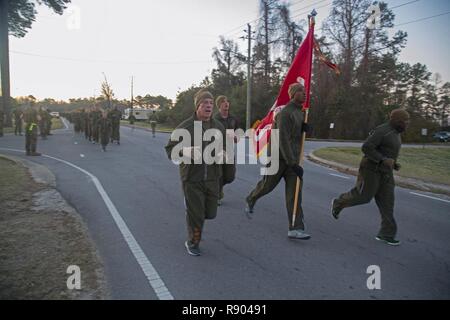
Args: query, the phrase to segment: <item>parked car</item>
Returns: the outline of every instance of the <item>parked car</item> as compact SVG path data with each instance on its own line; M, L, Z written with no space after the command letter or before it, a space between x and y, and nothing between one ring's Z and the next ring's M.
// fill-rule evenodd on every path
M441 131L433 134L433 140L441 142L448 142L450 139L450 133L446 131Z

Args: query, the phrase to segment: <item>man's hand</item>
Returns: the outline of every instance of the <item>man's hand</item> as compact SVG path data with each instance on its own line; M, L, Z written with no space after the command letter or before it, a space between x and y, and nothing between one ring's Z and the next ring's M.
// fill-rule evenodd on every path
M312 126L307 123L303 122L302 125L302 132L309 133L312 131Z
M291 166L292 169L301 180L303 177L303 172L304 172L303 168L299 165L296 164L296 165Z
M185 147L182 149L183 153L183 156L186 157L190 158L195 161L201 160L202 156L201 148L199 146L196 146L192 147Z
M387 158L382 161L382 164L392 170L394 169L395 161L396 160L389 158Z

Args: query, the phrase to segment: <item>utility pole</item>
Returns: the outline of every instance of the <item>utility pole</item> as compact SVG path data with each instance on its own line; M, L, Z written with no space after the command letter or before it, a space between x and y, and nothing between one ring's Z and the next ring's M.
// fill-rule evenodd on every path
M5 125L8 127L12 126L11 112L10 107L10 84L9 61L9 50L8 27L8 0L0 0L0 89L0 110L3 110L5 118Z
M251 25L247 23L247 30L243 31L246 32L246 36L240 37L243 39L248 39L248 46L247 67L247 94L246 115L246 129L249 129L251 126L251 88L252 78L251 57L251 44L252 36Z
M133 116L134 118L133 113L133 99L134 101L133 94L133 75L131 78L131 95L130 108L130 112L129 119L131 119L130 123L132 124L134 123Z

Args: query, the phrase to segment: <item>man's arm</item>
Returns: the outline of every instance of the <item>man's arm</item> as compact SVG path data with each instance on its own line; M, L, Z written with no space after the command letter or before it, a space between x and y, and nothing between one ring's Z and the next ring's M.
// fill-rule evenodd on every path
M294 153L289 139L290 134L292 130L292 121L290 118L288 113L283 113L281 112L276 115L275 121L279 130L279 147L281 154L289 166L292 166L298 164L298 159L295 159Z
M374 129L369 136L362 146L362 150L365 155L371 160L377 163L378 163L382 161L387 158L377 150L377 149L381 143L384 135L383 131L379 129Z

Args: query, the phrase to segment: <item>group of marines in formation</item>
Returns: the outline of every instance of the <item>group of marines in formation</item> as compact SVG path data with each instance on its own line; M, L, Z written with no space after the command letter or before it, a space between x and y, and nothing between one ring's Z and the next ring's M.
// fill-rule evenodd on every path
M52 117L48 108L40 107L32 104L29 106L24 108L18 107L13 111L14 127L14 134L16 135L23 136L23 130L25 133L25 148L27 156L37 156L42 155L36 151L38 135L40 135L43 140L46 140L49 135L51 135L52 121ZM0 116L0 122L3 126L3 113Z
M116 142L120 146L120 122L122 115L121 111L116 107L111 108L113 109L107 110L103 109L98 106L92 106L94 107L76 110L72 112L63 114L73 125L75 133L84 133L85 139L95 144L100 144L102 147L102 151L106 151L106 147L110 141L112 143Z

